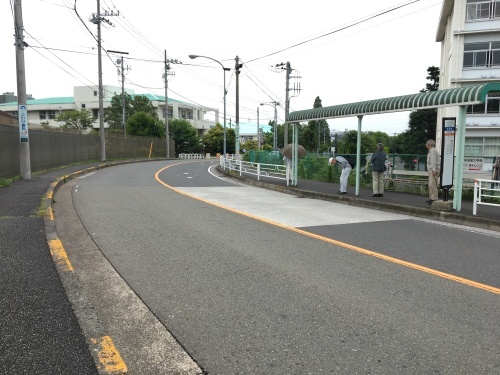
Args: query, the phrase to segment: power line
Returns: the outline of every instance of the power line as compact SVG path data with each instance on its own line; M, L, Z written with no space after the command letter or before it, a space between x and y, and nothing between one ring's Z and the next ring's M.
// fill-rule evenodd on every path
M297 43L293 45L274 52L254 59L249 60L248 63L268 57L299 46L313 41L327 36L341 31L355 26L362 23L367 22L367 21L381 16L419 1L421 0L414 0L410 2L393 7L387 10L382 11L372 16L370 16L361 20L350 24L327 33L321 35L317 37L311 38L305 41Z

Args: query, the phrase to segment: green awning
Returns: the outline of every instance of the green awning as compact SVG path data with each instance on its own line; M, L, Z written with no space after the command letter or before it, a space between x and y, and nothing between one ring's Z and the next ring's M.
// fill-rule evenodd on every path
M364 115L408 111L427 108L435 108L449 106L468 105L484 103L488 92L493 91L500 91L500 83L488 83L481 85L475 85L443 90L434 91L409 95L373 100L305 110L291 112L288 117L288 122L295 122L328 119Z

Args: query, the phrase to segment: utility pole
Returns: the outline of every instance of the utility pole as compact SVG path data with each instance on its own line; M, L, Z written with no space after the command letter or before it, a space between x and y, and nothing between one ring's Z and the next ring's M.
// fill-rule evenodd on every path
M97 17L98 39L98 81L99 87L98 91L99 97L99 111L98 109L99 116L100 134L101 158L101 162L107 161L106 160L105 141L104 122L103 97L104 96L102 84L102 62L101 39L101 25L100 4L100 0L97 0Z
M288 143L288 119L290 103L289 92L289 86L290 74L292 70L289 62L287 62L286 65L286 90L285 109L285 113L284 134L284 145L285 147Z
M126 104L124 86L125 73L124 64L124 59L122 55L116 62L117 64L121 64L121 70L120 72L120 68L118 72L121 77L122 89L122 126L124 133L124 137L126 140L126 115L125 106ZM128 55L128 52L124 52L111 50L107 50L107 52L111 53L115 53L124 55L124 54ZM127 66L126 70L127 70L131 69Z
M260 151L260 134L259 117L259 108L261 107L257 107L257 139L258 147L258 151Z
M166 137L166 157L169 158L170 156L170 151L169 142L170 144L169 135L169 123L168 114L169 116L168 107L168 76L175 76L175 73L170 71L170 64L182 64L182 62L177 60L172 59L168 60L166 50L164 50L164 67L165 73L163 74L165 89L165 115Z
M169 141L169 122L168 115L169 117L168 108L168 74L170 67L170 66L167 61L167 54L165 49L164 51L164 59L165 71L164 75L165 95L165 114L166 146L166 158L170 158Z
M90 22L97 24L97 28L98 34L97 38L98 46L98 82L99 86L98 90L99 94L99 107L98 114L99 112L100 135L101 161L106 161L105 143L104 120L104 112L103 105L104 95L102 81L102 62L101 39L101 22L104 21L111 25L113 25L103 17L101 17L100 8L100 0L97 0L97 13L92 15ZM104 16L119 16L119 12L117 13L105 11Z
M290 62L285 63L287 64L283 63L277 64L274 66L269 67L276 72L286 71L286 88L285 111L284 136L284 146L288 145L288 119L290 108L290 91L294 91L294 95L291 97L299 96L301 91L299 79L301 78L299 75L295 76L291 76L292 69ZM294 87L290 89L290 78L294 78L298 82L294 82Z
M277 145L277 109L277 105L279 105L279 103L275 101L274 102L274 137L273 148L276 152L277 148L278 150Z
M125 77L124 72L124 61L123 57L120 58L121 67L121 71L122 91L122 124L124 133L124 137L126 140L126 116L125 105L126 101L125 100L124 81Z
M236 159L239 160L240 156L239 132L239 76L240 72L239 69L242 68L242 64L239 63L239 58L240 57L236 56L235 61L236 84L236 121L235 130L236 140L236 144L235 149Z
M29 45L24 40L23 30L24 32L22 13L22 7L21 0L15 0L14 8L15 28L16 63L17 79L18 113L20 141L19 149L20 155L20 171L22 179L31 179L30 153L29 144L29 138L27 108L26 82L25 75L25 71L24 48Z

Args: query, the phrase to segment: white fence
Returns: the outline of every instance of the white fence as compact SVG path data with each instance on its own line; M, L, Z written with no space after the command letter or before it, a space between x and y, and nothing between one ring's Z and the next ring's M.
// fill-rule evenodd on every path
M290 176L291 171L287 165L282 165L270 164L247 162L239 160L229 157L225 158L221 155L220 160L220 166L225 170L236 172L241 176L244 174L256 175L259 182L262 176L275 179L284 180L287 182L288 187L291 179L286 176Z
M186 154L188 153L181 153L183 154L179 154L179 159L202 159L206 157L202 154L196 153L192 153Z
M495 206L500 207L500 203L484 202L483 199L486 198L495 198L500 201L500 194L495 194L496 192L500 193L500 182L496 180L475 179L474 184L474 196L473 215L476 215L477 211L477 205L481 204L484 205Z

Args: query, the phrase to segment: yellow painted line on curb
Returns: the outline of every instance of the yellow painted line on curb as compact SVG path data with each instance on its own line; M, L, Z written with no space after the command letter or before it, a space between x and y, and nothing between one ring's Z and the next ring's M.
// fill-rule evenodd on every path
M110 336L104 336L97 339L91 338L91 343L98 346L98 356L100 365L100 369L103 369L106 373L113 374L126 374L128 370L126 365L115 346Z
M61 242L59 239L56 239L48 241L49 248L52 255L56 263L62 267L66 271L73 271L73 267Z
M446 273L423 266L402 260L349 244L318 235L293 227L276 222L231 208L220 204L208 201L175 188L165 183L159 179L159 174L163 171L171 167L176 166L183 163L179 163L167 166L155 172L155 179L164 186L180 194L228 211L288 230L313 238L345 248L367 255L417 270L443 278L500 295L500 288L498 288Z
M48 220L53 221L54 221L54 217L52 208L50 205L47 210Z

